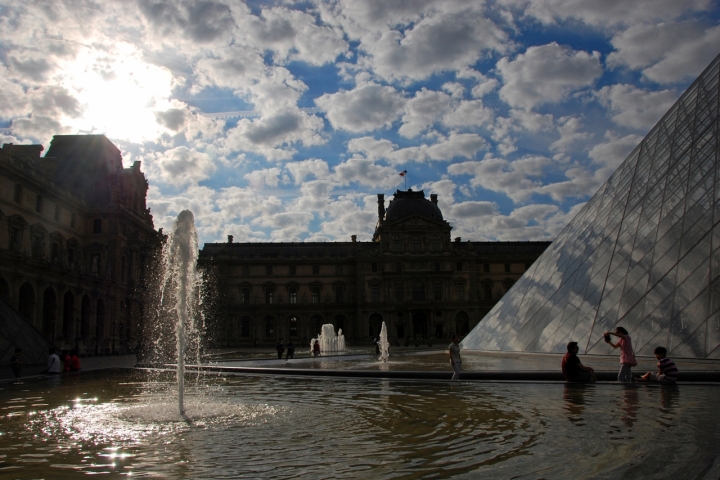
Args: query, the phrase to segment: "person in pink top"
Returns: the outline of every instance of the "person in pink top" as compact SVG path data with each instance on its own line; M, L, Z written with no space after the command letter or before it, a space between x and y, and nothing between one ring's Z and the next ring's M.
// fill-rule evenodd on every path
M620 348L620 359L621 367L618 376L618 382L630 382L634 381L631 372L631 368L637 365L632 346L631 338L628 334L627 330L622 327L617 327L615 332L605 332L604 337L605 341L614 348ZM617 343L612 343L610 336L612 335L618 337L619 339Z

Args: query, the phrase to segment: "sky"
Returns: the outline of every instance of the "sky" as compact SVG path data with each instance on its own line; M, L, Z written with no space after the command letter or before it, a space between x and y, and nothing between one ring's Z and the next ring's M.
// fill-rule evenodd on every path
M720 5L711 0L493 0L362 0L315 1L81 0L0 0L0 143L49 145L54 134L104 134L122 151L125 167L139 160L149 182L148 203L156 226L168 230L182 209L193 211L201 243L224 241L231 234L236 242L286 242L370 240L377 221L377 193L385 194L386 206L396 190L409 188L437 194L444 217L453 227L452 236L475 241L553 240L682 93L720 51Z

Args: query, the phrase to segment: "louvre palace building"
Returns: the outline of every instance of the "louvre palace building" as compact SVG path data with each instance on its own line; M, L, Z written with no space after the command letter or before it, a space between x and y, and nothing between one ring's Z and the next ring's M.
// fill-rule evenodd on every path
M61 349L77 349L83 354L91 354L130 351L140 340L140 321L143 309L142 285L149 260L156 257L162 244L162 234L154 230L152 217L145 204L148 185L138 161L128 168L123 167L120 151L103 135L55 135L44 158L40 156L44 146L4 144L0 153L0 303L0 310L0 357L17 346L25 351L38 348L37 337ZM10 316L19 314L26 322L15 322Z
M386 210L384 195L378 194L378 220L372 241L359 242L354 234L349 242L258 243L234 243L231 235L226 243L206 243L200 253L200 262L212 266L218 286L218 295L222 321L214 323L216 346L268 346L280 339L292 339L295 344L305 345L319 333L323 324L330 323L342 330L349 344L368 343L379 334L383 321L392 342L431 343L435 340L444 342L454 334L466 335L544 251L551 242L477 242L451 238L451 225L444 220L435 194L426 199L423 191L396 191Z

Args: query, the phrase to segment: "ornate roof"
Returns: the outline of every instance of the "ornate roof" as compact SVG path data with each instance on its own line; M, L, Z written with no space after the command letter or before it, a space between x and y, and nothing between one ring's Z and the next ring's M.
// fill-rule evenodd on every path
M385 221L394 222L408 218L415 215L439 222L443 221L442 213L436 203L425 198L424 191L414 191L410 189L406 191L397 190L385 213Z

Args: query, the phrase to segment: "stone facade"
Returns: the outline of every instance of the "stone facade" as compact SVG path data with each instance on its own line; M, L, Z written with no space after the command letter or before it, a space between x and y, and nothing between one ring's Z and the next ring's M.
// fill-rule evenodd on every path
M78 348L82 354L125 352L132 349L139 339L143 306L142 288L148 264L156 258L162 243L162 234L154 230L152 217L145 204L148 185L138 161L128 168L123 167L120 151L103 135L56 135L53 139L46 155L40 158L43 146L5 144L0 152L0 296L58 347L64 349Z
M215 344L219 346L268 345L282 338L304 345L319 332L322 324L331 323L342 330L350 344L367 343L378 334L384 320L392 341L417 343L447 340L454 333L467 334L547 247L551 242L474 242L451 238L451 226L443 218L434 194L427 200L423 192L397 191L386 211L384 195L378 195L378 221L372 242L357 242L354 236L351 242L266 243L238 243L206 244L200 253L200 260L214 270L218 287L222 320L213 326Z

